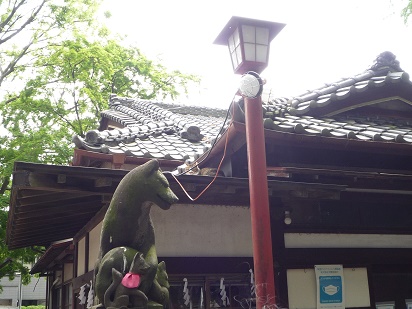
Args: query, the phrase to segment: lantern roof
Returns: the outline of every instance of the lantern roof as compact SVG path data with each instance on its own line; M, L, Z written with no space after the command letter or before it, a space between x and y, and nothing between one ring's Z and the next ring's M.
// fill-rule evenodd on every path
M258 27L262 27L269 28L269 44L277 35L286 25L286 24L275 22L261 20L242 17L237 16L233 16L226 25L215 40L213 44L223 45L227 45L228 43L227 41L229 37L239 25L252 25Z

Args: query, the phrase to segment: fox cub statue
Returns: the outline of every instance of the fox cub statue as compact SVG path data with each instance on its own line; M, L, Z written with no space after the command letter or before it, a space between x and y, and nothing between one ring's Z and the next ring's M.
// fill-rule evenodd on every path
M166 306L169 300L168 281L164 262L158 263L156 250L154 229L150 214L151 207L155 205L165 210L178 201L177 196L172 191L166 178L159 169L159 164L157 160L152 160L131 170L121 181L115 191L102 223L100 243L100 249L94 272L95 308L156 308Z

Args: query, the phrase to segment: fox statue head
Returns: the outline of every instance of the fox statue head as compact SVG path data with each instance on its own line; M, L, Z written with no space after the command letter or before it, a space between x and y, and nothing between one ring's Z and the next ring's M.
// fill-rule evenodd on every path
M142 165L135 168L128 173L120 182L113 196L112 203L118 212L126 211L130 211L130 207L134 207L131 205L140 205L143 207L154 204L165 210L170 208L170 206L178 201L177 197L170 188L168 181L159 168L159 162L156 160L151 160ZM126 209L128 205L129 210Z
M156 160L152 160L139 167L140 168L142 180L141 178L142 186L146 196L147 201L151 202L163 209L169 209L171 205L178 201L177 197L170 188L168 181L159 168L159 162Z

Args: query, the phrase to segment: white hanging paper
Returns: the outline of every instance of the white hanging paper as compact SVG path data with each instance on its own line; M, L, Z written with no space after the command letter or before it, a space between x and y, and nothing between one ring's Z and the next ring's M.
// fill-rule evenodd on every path
M255 289L254 274L252 269L249 269L250 275L251 292L251 296L254 296L255 294Z
M93 306L94 294L93 288L92 281L90 281L90 288L87 299L87 303L86 307L89 308L91 308Z
M204 306L204 300L203 291L203 287L201 287L200 303L200 308L203 308Z
M189 303L191 304L190 298L189 291L187 287L188 286L188 282L187 278L184 278L183 281L185 282L184 285L183 291L184 295L183 294L184 303L186 306L190 304Z
M79 304L82 305L86 304L86 300L87 300L86 294L85 292L86 290L89 286L89 284L85 284L81 286L79 293L78 299L80 300Z
M230 305L229 299L226 294L225 286L223 282L224 282L224 278L221 278L220 283L220 287L221 291L220 292L222 302L223 300L223 305L225 306Z

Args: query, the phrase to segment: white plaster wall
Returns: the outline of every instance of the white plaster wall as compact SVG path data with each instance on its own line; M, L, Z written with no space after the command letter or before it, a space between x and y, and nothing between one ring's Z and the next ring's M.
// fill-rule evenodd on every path
M78 243L78 255L77 272L77 276L79 276L85 273L85 238L82 238Z
M65 282L73 278L73 263L65 263L64 266L64 275L63 282Z
M100 237L102 222L100 222L89 234L89 263L88 267L89 271L94 269L98 256L100 243Z
M317 290L316 281L316 277L314 269L289 269L287 272L288 294L289 304L289 309L314 309L317 307L316 300ZM370 307L370 299L368 281L367 272L366 268L344 268L343 272L345 297L345 308L358 307Z
M156 241L156 245L158 256L169 257L231 257L233 256L252 257L252 244L250 212L248 207L231 206L199 205L189 205L175 204L168 210L163 210L156 206L152 207L151 214L155 229Z
M167 257L252 257L252 248L251 225L249 207L198 205L189 205L175 204L168 210L163 210L154 205L151 210L151 215L155 229L156 245L158 256ZM89 270L93 270L99 249L99 240L101 228L101 223L89 233ZM84 239L79 242L78 276L84 273L84 253L79 249L83 247Z
M45 301L46 297L46 278L44 277L37 278L33 276L30 283L27 285L22 285L22 300L32 300ZM15 279L10 281L9 279L5 277L0 279L0 283L3 287L3 290L0 294L0 300L12 300L12 306L17 306L17 302L19 295L19 291L20 277L16 275Z

